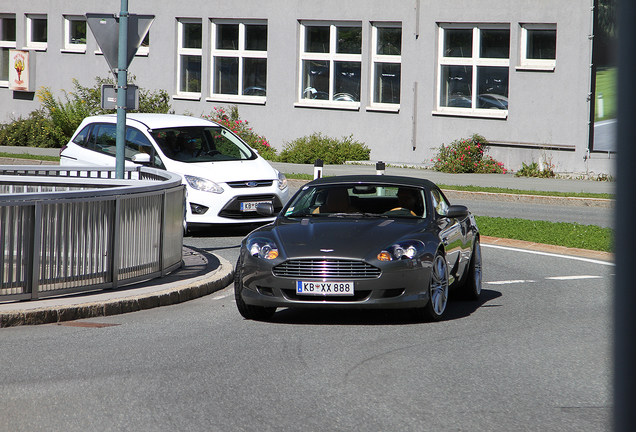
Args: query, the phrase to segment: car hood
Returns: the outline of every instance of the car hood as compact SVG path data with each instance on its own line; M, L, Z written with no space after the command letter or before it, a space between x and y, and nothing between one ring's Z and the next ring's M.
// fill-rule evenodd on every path
M266 160L259 157L255 160L227 161L209 162L187 163L175 161L165 162L167 170L182 175L189 175L204 178L219 183L223 183L239 181L260 180L277 180L277 175L276 171Z
M365 259L370 254L375 255L379 251L392 245L410 233L421 232L426 225L423 220L411 219L362 218L344 217L311 217L300 219L278 219L271 227L277 238L284 253L287 258L318 257Z

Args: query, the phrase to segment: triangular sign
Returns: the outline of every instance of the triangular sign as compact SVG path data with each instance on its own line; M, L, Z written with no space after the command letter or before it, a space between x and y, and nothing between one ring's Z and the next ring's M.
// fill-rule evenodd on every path
M119 44L119 18L112 14L103 14L87 13L86 16L88 24L112 72L117 75L118 66ZM127 63L126 68L128 68L154 20L155 15L142 15L130 14L128 18Z

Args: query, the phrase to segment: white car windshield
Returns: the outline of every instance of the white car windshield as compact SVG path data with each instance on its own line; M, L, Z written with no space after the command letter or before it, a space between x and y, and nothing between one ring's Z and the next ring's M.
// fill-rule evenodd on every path
M252 149L239 138L227 129L218 126L216 127L179 127L159 129L154 129L151 133L165 155L170 159L190 163L216 161L249 160L256 159L257 155Z

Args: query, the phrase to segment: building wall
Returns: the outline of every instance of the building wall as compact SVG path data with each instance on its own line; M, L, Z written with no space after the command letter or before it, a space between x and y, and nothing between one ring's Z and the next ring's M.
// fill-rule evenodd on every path
M589 103L592 18L592 0L573 3L567 0L501 1L481 0L477 7L474 1L413 0L388 3L380 0L307 2L289 0L217 2L213 4L205 1L161 2L161 8L152 0L132 0L129 4L130 13L157 15L150 31L150 48L148 56L136 56L129 69L139 86L149 89L164 89L177 96L177 18L201 18L203 22L202 97L196 100L173 97L172 106L177 113L208 114L216 107L226 107L235 103L206 100L210 93L210 18L266 19L268 27L267 68L267 98L264 104L238 103L241 118L248 120L256 132L267 137L275 148L282 149L285 142L319 131L326 135L337 137L352 135L372 148L371 159L403 163L429 163L440 144L479 133L493 144L489 154L515 171L524 163L546 159L555 165L557 171L613 173L613 161L605 154L588 155ZM506 119L437 115L438 23L505 23L510 25L509 111ZM362 63L360 106L357 110L298 107L300 20L354 21L362 23ZM107 5L97 1L73 2L32 0L26 5L18 2L1 6L0 13L15 13L17 20L17 49L25 45L25 13L48 13L48 49L36 54L37 68L36 87L47 86L61 96L61 89L72 90L72 77L91 87L96 76L107 77L109 70L92 34L88 33L86 54L63 53L63 14L118 13L119 1ZM396 112L370 110L371 28L376 21L402 23L402 68L400 110ZM520 23L557 23L556 68L551 72L516 70L520 56ZM27 114L40 104L32 93L19 93L0 87L0 123Z

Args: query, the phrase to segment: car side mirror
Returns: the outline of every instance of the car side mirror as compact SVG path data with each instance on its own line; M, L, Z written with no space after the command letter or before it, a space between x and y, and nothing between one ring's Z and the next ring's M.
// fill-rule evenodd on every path
M144 165L150 164L151 160L150 155L146 153L137 153L131 157L131 160L135 163L141 164Z
M269 203L258 203L256 206L256 211L259 215L266 216L272 216L274 213L274 209L273 204Z
M467 207L462 205L451 205L448 209L446 216L450 218L463 218L468 216L469 212Z

